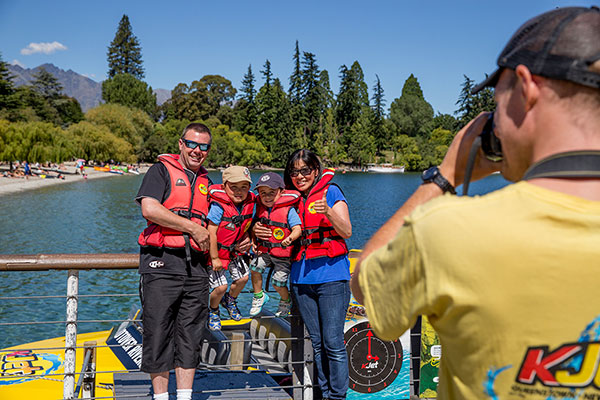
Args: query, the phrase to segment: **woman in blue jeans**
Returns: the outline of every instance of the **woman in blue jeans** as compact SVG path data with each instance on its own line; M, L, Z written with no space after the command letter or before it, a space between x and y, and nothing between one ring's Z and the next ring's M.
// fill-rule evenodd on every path
M344 341L344 329L345 317L350 298L348 249L344 239L351 237L352 231L347 202L340 188L331 182L334 170L322 170L321 164L317 156L309 150L303 149L293 153L288 160L284 174L286 188L297 190L302 193L304 199L298 212L302 220L303 236L295 242L298 253L291 267L290 281L292 286L292 292L310 336L314 352L319 384L324 399L345 399L348 387L349 376L347 355ZM270 236L271 232L262 231L262 227L258 226L255 229L257 236L265 235Z

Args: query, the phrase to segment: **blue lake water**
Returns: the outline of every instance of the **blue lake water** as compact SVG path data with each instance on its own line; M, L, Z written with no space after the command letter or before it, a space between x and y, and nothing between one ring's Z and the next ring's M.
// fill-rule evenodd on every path
M137 205L133 200L144 176L119 176L110 178L69 183L0 197L0 254L73 253L138 253L137 237L146 224ZM348 201L354 234L348 241L349 248L361 248L369 238L402 204L421 183L420 175L415 173L392 174L345 173L336 175L334 180L342 189ZM80 298L79 318L83 320L100 320L125 318L132 304L137 304L138 276L136 270L106 271L80 271L80 294L96 294L129 293L132 297L118 298ZM44 295L65 295L67 271L47 271L43 272L0 272L0 297ZM65 299L13 300L0 299L0 322L41 321L62 321L65 317ZM49 325L2 326L3 333L0 337L0 348L27 342L64 335L64 324ZM494 175L470 185L470 194L483 194L506 185L506 181L499 175ZM111 328L113 323L79 323L78 329L81 333ZM250 299L249 294L239 301L242 313L247 313ZM220 182L220 173L211 171L210 175L214 182ZM275 310L278 302L272 299L268 308ZM262 172L253 170L252 174L254 182Z

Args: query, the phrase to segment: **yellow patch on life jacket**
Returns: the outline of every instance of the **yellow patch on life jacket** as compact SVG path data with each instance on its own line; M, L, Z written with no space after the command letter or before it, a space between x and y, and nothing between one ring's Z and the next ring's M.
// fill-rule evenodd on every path
M315 202L311 202L313 203L310 203L308 207L308 211L312 214L315 214L316 213L316 209L315 211L314 206Z
M206 195L208 193L208 189L205 184L200 183L198 186L198 190L199 190L201 194Z
M272 233L273 237L277 240L281 240L283 239L285 235L284 231L280 228L275 228Z

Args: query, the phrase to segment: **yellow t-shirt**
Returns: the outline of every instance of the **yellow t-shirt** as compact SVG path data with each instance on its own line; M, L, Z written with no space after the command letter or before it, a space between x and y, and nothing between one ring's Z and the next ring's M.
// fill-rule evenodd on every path
M359 282L364 293L367 313L376 334L383 339L394 340L413 324L418 314L426 315L440 337L442 352L438 393L439 399L534 399L563 398L600 399L600 203L544 189L525 182L521 182L482 197L463 198L446 195L417 208L410 216L397 236L388 245L371 255L362 263Z

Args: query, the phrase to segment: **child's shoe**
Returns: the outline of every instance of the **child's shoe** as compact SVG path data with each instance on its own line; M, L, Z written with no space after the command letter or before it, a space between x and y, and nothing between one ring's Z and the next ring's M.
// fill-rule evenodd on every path
M253 296L251 308L249 314L252 318L253 317L257 315L261 312L263 305L269 301L270 299L267 293L263 291L263 293L262 297L258 298Z
M219 311L214 311L209 308L209 312L208 325L209 329L214 331L221 330L221 320L219 315Z
M290 298L288 301L282 300L280 300L277 312L275 314L276 317L287 317L290 313L291 305L292 303Z
M235 299L227 293L225 293L220 303L224 308L226 308L232 320L239 321L243 318L239 310Z

